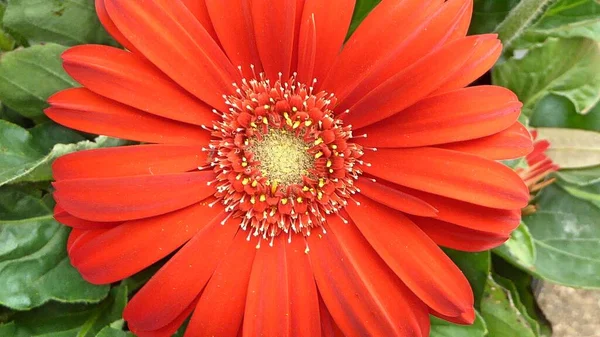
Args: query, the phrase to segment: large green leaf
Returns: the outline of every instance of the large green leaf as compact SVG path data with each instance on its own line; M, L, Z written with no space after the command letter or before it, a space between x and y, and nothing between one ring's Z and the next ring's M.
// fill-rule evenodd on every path
M15 41L10 34L6 32L3 28L3 26L4 16L6 8L6 4L2 2L0 2L0 50L3 51L7 51L12 50L15 46Z
M494 32L500 23L503 22L506 17L512 9L518 4L520 0L505 0L501 1L495 0L474 0L474 6L473 15L469 32L470 35Z
M73 45L89 43L102 44L115 44L97 19L93 0L9 0L5 14L4 23L6 27L28 39L31 44L50 42L66 45Z
M526 31L524 38L528 40L542 40L548 37L584 37L600 41L600 3L596 0L559 0L548 8L538 21Z
M127 302L127 286L120 286L112 289L108 297L100 303L93 305L70 305L59 303L50 303L44 306L25 312L18 314L13 321L14 330L13 334L4 337L52 337L56 336L67 337L95 337L113 322L118 320L122 317L122 313Z
M600 165L599 166L581 169L562 170L557 172L557 176L562 180L570 184L580 186L585 186L593 184L600 182Z
M47 44L14 50L3 54L0 60L0 100L6 105L27 117L36 118L43 116L43 111L48 105L46 101L48 97L57 92L78 85L63 70L60 56L67 48L56 44Z
M525 111L531 111L539 101L548 95L552 94L568 98L574 105L577 112L585 114L594 107L600 98L600 53L598 45L595 41L581 38L573 39L562 39L550 38L545 43L527 51L525 55L517 55L496 66L493 71L493 83L510 89L516 93L524 104Z
M535 263L531 265L517 264L523 269L543 279L568 286L592 288L600 288L600 209L593 204L570 194L555 183L545 188L535 201L538 207L537 212L524 218L536 247L536 256Z
M1 187L0 192L0 259L0 304L18 310L25 310L37 307L51 300L71 303L98 302L107 296L108 286L94 286L83 280L79 274L70 264L65 248L69 229L57 223L53 218L52 210L53 202L49 194L42 198L40 193L25 192L13 187Z
M530 125L536 127L570 128L596 131L600 131L600 104L598 104L585 115L577 113L574 104L568 98L551 94L539 101L533 110L530 120Z
M533 265L535 262L536 253L535 249L535 245L528 229L524 224L521 224L511 235L510 239L504 244L493 251L514 264L529 265Z
M558 165L562 168L579 168L600 165L600 133L591 131L559 128L538 128L538 138L548 140L552 146L545 153Z
M487 325L489 336L498 337L538 337L527 319L523 315L519 308L518 298L514 298L510 290L503 287L499 284L491 277L489 276L481 306L481 313Z
M487 330L486 325L484 321L481 316L477 312L476 320L473 325L467 326L456 325L434 317L431 318L431 330L430 337L483 337L487 336Z
M0 120L0 186L8 183L46 181L51 180L51 163L60 156L72 152L93 148L115 146L124 144L123 141L102 136L96 138L94 142L86 140L76 132L51 123L39 125L29 130L24 129L16 125Z
M95 336L98 337L135 337L132 333L123 331L110 327L105 327L100 333Z

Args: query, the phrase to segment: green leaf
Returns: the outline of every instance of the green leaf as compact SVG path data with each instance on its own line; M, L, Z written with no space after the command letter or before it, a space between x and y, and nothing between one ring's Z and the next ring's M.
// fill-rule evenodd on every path
M382 0L357 0L356 3L349 31L347 37L351 36L360 24L367 16Z
M535 254L536 254L534 242L528 229L523 223L516 230L512 232L509 240L504 244L493 251L514 264L529 265L533 265L535 262Z
M1 2L0 3L0 50L5 51L9 51L15 48L15 41L3 28L4 15L6 8L6 4Z
M518 264L521 268L543 279L559 284L576 287L593 288L600 288L600 221L600 209L592 204L571 195L556 184L544 188L538 196L536 202L538 209L534 214L524 217L523 221L527 224L536 247L536 259L533 265Z
M494 0L475 0L474 5L473 16L471 21L471 25L469 29L469 35L482 34L494 32L499 24L504 21L504 20L511 10L518 4L520 0L506 0L502 1Z
M579 168L600 165L600 133L591 131L557 128L538 128L538 139L547 139L551 145L546 154L558 165L562 168Z
M600 183L591 184L586 186L575 186L559 182L560 186L571 195L577 198L591 203L600 209Z
M7 121L11 123L16 124L22 126L31 126L33 123L28 119L24 117L20 114L4 105L3 106L0 101L0 119Z
M48 105L46 101L51 95L57 92L78 85L63 70L60 55L65 51L66 47L54 44L45 44L11 51L3 54L0 60L0 100L6 105L25 116L31 118L38 118L43 116L43 111Z
M81 303L98 302L107 296L108 286L95 286L84 281L76 270L71 266L65 249L69 229L57 223L53 218L53 202L49 194L40 199L40 193L25 192L13 187L1 187L0 192L0 260L0 304L17 310L26 310L40 306L51 300L69 303Z
M85 140L78 133L52 123L39 125L29 130L24 129L16 125L0 120L0 186L9 183L47 181L51 180L51 163L60 156L71 152L102 147L116 146L125 144L125 142L117 139L101 136L96 138L94 142Z
M491 268L491 256L489 251L477 253L469 253L448 249L444 249L445 252L463 272L469 281L475 297L475 307L479 308L480 303Z
M487 330L486 325L483 319L479 313L476 314L476 319L473 325L465 326L457 325L431 316L431 330L430 337L483 337L487 336Z
M108 297L101 302L95 305L70 305L59 303L50 303L46 305L27 312L23 312L16 316L13 322L15 327L15 331L12 337L52 337L56 336L73 337L95 337L113 322L121 319L124 308L127 302L127 287L122 285L112 289Z
M577 113L574 104L568 98L556 95L550 94L539 101L533 110L530 121L531 126L538 127L570 128L577 129L581 129L593 131L600 131L600 104L598 104L585 115Z
M573 185L584 186L594 184L600 182L600 166L594 167L579 169L562 170L556 173L561 180Z
M526 31L524 38L528 40L540 40L549 37L561 37L565 38L576 37L583 37L599 41L600 39L600 3L596 0L559 0L549 8L537 22Z
M497 337L512 337L516 336L523 337L537 337L529 322L523 315L517 306L519 300L514 298L510 291L500 285L490 276L487 283L481 306L481 313L487 325L490 336Z
M493 70L493 83L510 89L516 93L524 104L525 110L531 110L543 98L550 94L566 97L573 103L577 112L584 114L593 108L600 99L600 53L598 45L595 41L587 39L562 39L550 38L545 43L527 51L525 55L520 55L513 57L498 65Z
M90 43L97 44L115 44L98 20L95 10L94 1L84 0L10 0L7 7L4 20L5 26L11 30L17 32L28 40L32 44L51 42L66 45L73 45Z
M110 327L106 327L95 337L135 337L132 333L123 331Z

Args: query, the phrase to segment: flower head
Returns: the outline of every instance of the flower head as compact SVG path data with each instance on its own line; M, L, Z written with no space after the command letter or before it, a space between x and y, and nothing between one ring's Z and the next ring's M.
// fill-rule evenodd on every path
M437 245L468 251L486 250L504 242L520 221L520 211L530 196L520 176L496 160L519 158L532 150L530 135L517 120L522 105L510 90L492 86L464 87L486 72L500 55L501 46L495 35L466 36L473 1L383 0L345 42L355 0L95 0L98 16L106 28L126 49L89 45L73 47L63 54L64 69L84 87L62 91L50 98L46 114L57 122L79 130L143 142L139 145L79 152L59 158L53 165L57 220L73 228L68 244L70 260L87 281L100 284L119 281L170 255L167 262L133 298L123 313L130 329L140 336L169 336L191 315L186 336L429 336L429 313L460 324L474 321L473 296L467 280Z

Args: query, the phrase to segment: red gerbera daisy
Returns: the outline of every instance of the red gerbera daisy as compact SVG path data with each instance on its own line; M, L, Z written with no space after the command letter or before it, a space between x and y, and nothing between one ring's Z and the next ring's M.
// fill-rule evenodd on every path
M485 250L503 243L520 221L520 209L528 204L528 189L515 172L494 160L521 157L531 150L530 135L517 120L522 105L511 91L495 86L464 87L488 70L500 55L501 46L495 35L466 36L472 9L472 0L383 0L345 42L355 0L96 0L97 11L104 26L127 50L89 44L72 48L63 54L65 70L84 87L63 91L51 97L47 115L59 123L83 131L138 141L144 145L86 151L64 156L54 163L56 219L73 229L67 248L73 265L92 283L104 284L124 279L175 252L130 302L123 313L130 329L140 336L170 336L193 311L186 336L429 336L429 313L461 324L474 321L473 296L466 278L437 245L469 251Z

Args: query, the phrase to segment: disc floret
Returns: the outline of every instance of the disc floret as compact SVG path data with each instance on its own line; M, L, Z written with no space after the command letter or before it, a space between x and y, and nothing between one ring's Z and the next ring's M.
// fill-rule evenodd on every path
M311 230L323 226L325 215L338 213L357 190L353 183L362 172L355 166L363 154L361 146L351 142L352 131L350 126L345 126L332 110L336 102L334 95L325 92L313 93L313 88L297 82L295 76L287 81L279 80L273 83L261 76L257 79L242 80L241 85L236 85L237 94L225 98L230 110L219 115L223 118L215 123L209 150L213 154L212 164L217 175L215 197L223 202L228 212L241 219L241 227L252 235L265 239L272 238L282 233L310 235Z

